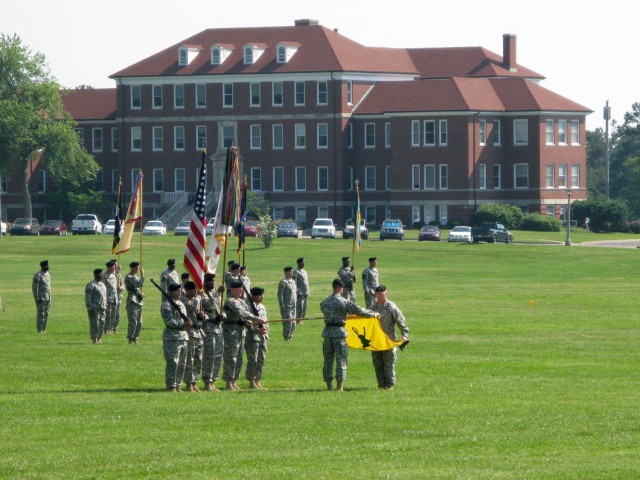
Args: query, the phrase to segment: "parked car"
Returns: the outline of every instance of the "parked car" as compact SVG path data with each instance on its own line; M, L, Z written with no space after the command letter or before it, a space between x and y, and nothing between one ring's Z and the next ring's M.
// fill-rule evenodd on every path
M206 235L210 235L212 234L215 220L215 218L210 218L206 226Z
M353 219L348 219L343 230L343 239L353 238L354 234L355 226ZM360 235L362 239L368 239L368 230L365 222L362 218L360 226Z
M472 228L468 226L455 226L449 233L447 240L449 242L459 242L472 243Z
M102 224L98 218L95 214L79 214L72 222L71 229L74 234L80 234L84 233L97 235L102 233Z
M383 221L380 232L380 240L391 239L404 240L404 226L401 221L397 219L393 220L388 219Z
M9 229L9 233L12 235L40 235L40 225L37 219L33 218L17 218Z
M250 220L246 222L245 227L245 236L249 236L256 237L260 236L260 229L258 225L258 221ZM297 226L296 228L296 237L297 235Z
M190 231L191 220L186 220L188 221L180 221L176 226L174 229L174 236L183 235L188 235Z
M68 227L66 223L60 220L46 220L42 225L40 229L40 235L51 235L66 236L68 232Z
M104 224L103 229L103 234L108 235L113 235L115 230L115 219L110 219Z
M503 224L494 222L486 222L481 225L472 228L472 234L473 242L477 243L481 241L485 241L491 243L501 242L510 243L513 241L513 235Z
M160 220L149 220L145 225L143 229L143 235L161 235L163 236L167 234L166 227Z
M0 219L0 236L8 234L7 233L7 225L4 221Z
M312 226L311 233L311 238L314 239L317 237L327 238L331 238L335 239L336 234L336 230L335 225L332 219L328 218L317 218L314 222Z
M440 237L441 235L439 227L435 225L424 225L419 232L418 237L418 241L440 241Z
M298 234L298 230L296 222L282 222L278 224L277 231L277 237L290 237L297 238Z

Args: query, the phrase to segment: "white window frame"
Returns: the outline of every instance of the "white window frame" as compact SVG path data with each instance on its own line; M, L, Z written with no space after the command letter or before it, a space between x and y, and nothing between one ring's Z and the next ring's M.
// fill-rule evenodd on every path
M369 165L365 167L364 171L365 173L365 191L376 191L376 169L374 165Z
M317 105L328 105L328 84L326 80L324 81L317 81Z
M283 84L282 82L272 82L272 106L277 107L283 106L284 93ZM280 98L278 103L276 96Z
M571 188L580 188L580 165L578 164L572 164L571 167Z
M254 54L253 47L249 46L248 46L244 48L243 55L243 63L246 65L250 65L254 63Z
M234 92L233 83L222 83L222 104L223 108L233 108L234 98Z
M546 119L545 122L545 144L548 145L555 145L555 123L554 119Z
M111 151L113 152L117 152L118 150L118 127L111 127L110 131L111 135L110 137L111 145Z
M112 189L112 193L116 193L118 192L119 184L120 177L119 172L117 169L112 169L111 180Z
M317 126L317 149L328 149L328 123L318 123Z
M98 153L103 151L103 129L100 127L93 127L92 130L92 152Z
M515 163L514 166L514 176L513 181L514 189L525 189L529 188L529 165L526 163ZM519 174L518 169L524 169L525 173L524 178L526 178L526 185L518 185L518 177L523 178L522 171L520 175Z
M567 120L565 119L561 119L559 120L558 121L558 144L563 146L567 145Z
M163 151L163 126L152 126L152 151Z
M294 149L306 149L306 125L303 123L298 123L294 125Z
M251 176L251 190L254 191L262 191L262 184L261 167L252 167L250 172Z
M385 122L384 126L385 130L385 148L391 148L391 123L389 122Z
M185 84L174 84L174 109L185 109Z
M280 166L281 167L273 167L273 172L272 187L274 192L280 192L284 191L284 168ZM277 180L279 176L279 181Z
M421 211L422 209L420 205L414 205L416 204L412 205L412 225L417 223L420 222L421 216Z
M545 168L545 187L548 188L555 188L555 165L553 164L547 164Z
M130 109L135 110L141 109L141 85L131 85L130 92Z
M529 146L529 140L528 119L513 119L513 146Z
M154 168L153 171L152 184L153 192L163 192L164 190L164 172L162 168ZM158 173L160 177L161 188L159 190L157 187Z
M349 80L348 80L346 85L347 93L346 91L347 102L348 106L353 104L353 81Z
M392 178L392 172L391 167L392 166L389 165L385 166L385 190L390 191L392 190L392 182L391 184Z
M206 108L206 84L195 84L195 108Z
M306 207L296 207L295 210L295 221L301 223L306 223L306 217L307 219L306 212Z
M485 119L480 119L479 122L479 145L481 146L485 146L487 142L487 123Z
M412 172L411 176L412 190L420 190L421 178L421 169L420 165L414 163L411 167L411 172Z
M439 142L439 146L447 146L448 144L448 121L445 119L441 119L443 120L439 120L439 130L438 134Z
M306 191L307 187L306 186L306 177L307 179L306 171L306 167L302 166L296 166L295 169L295 191Z
M435 190L437 185L436 164L424 164L424 179L423 184L425 190Z
M501 124L502 124L501 120L494 120L493 124L492 137L492 141L494 146L500 146L502 145L501 140Z
M436 146L436 135L435 120L424 120L424 146ZM429 125L432 128L428 128ZM431 139L432 136L432 141Z
M130 142L131 152L138 152L142 151L142 126L132 126L130 132L131 138Z
M501 165L499 164L494 164L493 167L493 189L497 190L501 189Z
M558 188L567 188L568 182L568 168L567 164L563 163L558 165Z
M419 147L420 145L420 121L418 120L412 120L411 123L411 146L414 147Z
M352 124L351 122L347 124L347 148L349 149L353 149L354 147L354 138L353 131L354 133L353 122Z
M273 210L273 220L284 220L284 207L274 207Z
M364 214L365 223L368 225L375 225L376 223L376 207L374 206L364 206L364 210L365 216ZM390 217L390 212L385 216L388 218Z
M277 47L277 62L278 64L282 64L286 63L286 48L281 45Z
M487 189L487 165L484 163L479 163L478 166L479 185L478 185L480 190L483 190Z
M186 173L184 168L174 168L174 192L186 192ZM180 181L183 184L181 189L179 185Z
M250 82L250 107L260 107L261 103L261 84L258 82Z
M185 126L174 126L174 141L173 143L174 151L185 151L186 142L185 141Z
M446 164L440 164L439 167L439 189L444 190L448 189L448 165Z
M210 55L211 59L210 60L211 65L220 65L222 62L222 53L220 48L215 46L211 48Z
M283 150L284 146L284 128L282 124L272 124L272 150ZM279 146L276 141L279 138ZM276 133L279 129L279 134Z
M327 206L318 206L317 209L317 218L328 218L329 216L329 210Z
M317 187L318 191L329 191L329 168L326 166L319 166L317 169ZM323 180L327 184L323 185Z
M571 131L570 135L571 141L571 145L580 145L580 125L579 120L571 120L570 124L571 126Z
M152 87L152 109L163 109L163 85L159 84L153 84Z
M206 149L207 145L207 127L204 125L197 125L195 129L196 133L196 149L199 150Z
M375 122L366 122L364 125L364 148L375 148Z
M261 150L261 124L250 124L250 150Z
M306 86L304 81L294 81L294 106L304 106L306 97Z
M222 140L222 147L225 149L230 146L237 145L237 140L236 136L237 134L235 125L222 125L220 128L220 137ZM225 133L229 130L233 131L231 137ZM227 142L230 138L231 142Z

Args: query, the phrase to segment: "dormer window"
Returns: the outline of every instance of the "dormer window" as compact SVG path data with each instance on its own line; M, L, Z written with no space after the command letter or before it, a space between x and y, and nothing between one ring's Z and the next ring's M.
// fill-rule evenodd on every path
M244 63L247 64L253 64L253 48L251 47L246 47L244 50Z
M191 45L184 45L178 48L178 66L186 66L190 64L195 58L198 54L201 49L199 46Z
M276 46L277 58L277 63L282 64L287 63L300 47L300 43L288 42L281 42Z
M266 44L246 44L243 48L243 57L245 65L250 65L255 63L266 49Z
M233 45L214 44L211 48L211 65L221 65L228 57L234 49Z

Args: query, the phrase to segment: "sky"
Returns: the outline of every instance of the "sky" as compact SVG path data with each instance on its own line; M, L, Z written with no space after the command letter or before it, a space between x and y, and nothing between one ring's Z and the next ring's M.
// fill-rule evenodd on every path
M546 77L543 86L594 111L587 119L587 129L604 128L603 108L607 99L612 110L612 118L620 124L634 102L640 102L640 67L636 29L640 3L635 0L482 0L397 0L382 2L359 0L243 0L29 0L25 2L4 2L0 16L0 34L19 36L32 52L43 53L52 74L65 88L88 84L96 88L116 87L108 76L120 70L208 28L277 26L293 25L295 19L311 18L353 40L366 46L403 48L480 46L501 55L503 34L508 33L517 35L517 62Z

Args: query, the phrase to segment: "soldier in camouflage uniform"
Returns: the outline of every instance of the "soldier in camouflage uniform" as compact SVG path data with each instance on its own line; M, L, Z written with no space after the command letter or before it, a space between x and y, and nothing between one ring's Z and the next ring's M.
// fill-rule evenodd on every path
M225 282L227 298L231 296L231 292L230 287L231 283L235 281L240 281L240 264L233 262L230 266L228 271L226 272L225 277ZM245 297L244 290L242 296L243 300Z
M176 309L167 298L164 300L161 307L161 315L166 327L163 332L163 349L166 366L165 369L165 381L167 390L179 392L184 375L184 369L187 350L188 335L186 330L192 326L186 315L187 313L185 307L179 299L180 295L180 285L177 283L171 283L168 294L174 302L177 307Z
M279 282L277 294L282 319L294 319L296 315L296 307L297 291L296 282L293 278L293 268L289 266L284 268L285 277ZM289 322L282 322L283 328L283 337L285 341L290 341L295 331L296 325L296 321L291 321Z
M116 261L112 260L106 263L107 271L103 276L103 283L105 284L107 292L107 308L105 320L105 333L108 334L115 333L116 327L116 314L119 309L118 294L118 279L116 273Z
M243 265L239 269L238 279L243 283L243 291L244 299L251 310L252 298L250 293L251 287L251 281L247 273L247 267Z
M117 299L117 305L115 314L113 327L116 333L118 330L120 321L121 307L125 289L124 285L124 281L121 272L121 267L119 263L115 258L111 260L116 263L116 268L115 272L117 283L117 293L118 291Z
M135 261L130 263L130 272L126 276L124 282L126 289L128 293L126 303L126 308L128 319L128 339L130 344L137 344L142 324L142 313L144 294L142 290L144 282L144 270L139 263ZM138 271L140 271L140 277L137 276Z
M245 339L245 348L247 356L247 365L245 371L245 376L249 383L250 388L255 389L265 389L261 384L264 364L267 352L267 346L269 338L269 324L252 324L248 330ZM250 289L253 305L252 311L260 318L267 319L267 313L263 301L264 288L254 287Z
M168 289L169 285L174 284L178 284L180 287L180 281L177 273L175 269L176 267L176 263L175 259L167 259L167 269L162 272L160 277L161 281L160 287L166 292L170 291Z
M224 339L223 362L224 362L223 379L226 383L226 390L240 390L236 383L240 375L241 365L242 351L241 353L242 343L245 333L245 327L249 328L253 321L263 324L267 322L266 321L251 313L248 308L246 303L242 297L243 289L242 282L235 280L230 284L231 296L225 301L224 308L223 333Z
M32 291L37 310L37 332L44 335L47 325L51 302L51 284L49 270L49 264L48 260L42 260L40 264L41 269L34 274L32 281Z
M375 291L375 301L371 306L371 310L380 313L379 321L383 330L392 340L396 341L396 326L400 329L403 341L408 342L409 331L402 313L395 303L388 300L387 289L385 285L379 285ZM372 351L372 360L374 367L379 388L392 389L396 381L395 368L395 364L397 357L397 349L395 348L385 351Z
M181 297L184 297L186 294L186 283L190 281L190 275L188 272L184 272L180 275L181 287Z
M180 298L187 311L187 315L191 321L192 327L187 330L188 338L185 374L184 379L187 386L187 390L195 392L199 391L197 385L198 379L202 370L202 364L205 332L202 329L206 317L202 307L201 297L197 293L197 289L195 283L190 280L183 284L183 289L186 293Z
M307 302L310 291L308 279L308 274L304 267L305 267L305 262L303 257L297 259L297 267L294 271L294 278L296 282L297 293L296 302L296 318L301 319L306 317Z
M207 317L203 327L205 332L202 367L202 374L204 385L204 389L208 391L217 391L214 382L218 379L223 355L223 339L221 302L220 295L225 289L221 286L216 292L215 285L215 274L207 273L204 276L204 288L202 296L202 303L203 309Z
M338 276L344 284L344 286L342 294L343 298L355 303L356 297L354 289L354 285L356 280L356 276L354 272L354 267L350 265L350 257L346 256L347 257L342 257L342 261L343 265L338 271Z
M362 273L362 283L364 291L365 301L365 306L369 308L375 299L375 290L379 283L379 277L377 267L377 258L372 256L369 260L369 266Z
M85 288L85 303L89 317L90 329L90 336L94 344L100 344L104 329L105 323L105 318L107 306L107 289L105 285L102 281L102 269L96 269L93 271L94 279L88 283Z
M335 279L332 283L333 293L319 304L324 317L325 326L322 332L323 342L323 353L324 357L323 378L327 385L328 390L333 390L333 367L334 357L336 363L335 376L337 383L336 390L343 391L343 383L346 379L348 349L346 340L347 332L345 327L347 314L356 314L365 317L378 317L378 313L360 307L343 297L344 282L340 279Z

